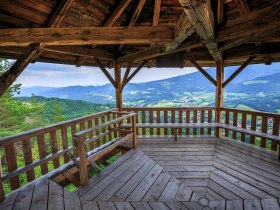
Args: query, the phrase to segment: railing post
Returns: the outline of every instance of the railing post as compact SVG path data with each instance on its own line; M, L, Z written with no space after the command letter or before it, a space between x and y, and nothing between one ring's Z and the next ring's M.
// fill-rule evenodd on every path
M4 188L2 180L2 168L1 155L0 158L0 202L4 200L5 198L4 192Z
M80 180L82 185L86 185L88 181L88 172L87 163L88 163L86 155L85 140L85 138L81 137L74 136L74 141L76 149L77 147L77 151L80 161L80 166L79 170L80 174Z
M132 125L133 137L132 142L133 140L133 148L135 149L137 146L137 134L136 130L137 130L136 126L137 112L132 118Z

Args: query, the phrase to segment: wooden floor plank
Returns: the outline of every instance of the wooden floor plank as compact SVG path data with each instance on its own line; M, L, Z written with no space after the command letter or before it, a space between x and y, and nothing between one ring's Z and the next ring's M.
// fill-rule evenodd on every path
M143 201L158 201L160 196L162 193L168 182L171 177L171 176L168 172L164 171L158 176L158 177L146 194L142 200Z
M222 171L222 170L215 168L217 169L213 169L212 172L213 173L217 175L238 187L254 195L259 198L273 198L273 196L255 187L254 186L247 183L229 174Z
M148 202L131 202L132 206L136 209L134 210L151 210L153 209L149 206Z
M260 200L244 200L244 210L262 210L262 208Z
M180 179L180 181L181 181L187 186L192 187L190 186L195 187L207 187L208 185L208 179L196 179L190 178L192 179Z
M33 210L42 210L47 209L48 198L49 180L47 179L42 179L38 181L37 181L35 185L34 190L32 201L30 209Z
M240 200L230 200L226 201L226 210L243 210L243 202L240 198Z
M179 161L177 160L184 161L208 161L213 160L213 156L211 155L195 155L197 156L189 155L180 155L178 156L174 155L170 156L160 155L149 155L149 157L150 157L156 161Z
M244 199L257 199L257 197L256 196L251 194L246 191L245 191L237 186L236 186L230 182L220 177L215 174L211 173L210 175L210 179L217 183L228 190L237 195L243 198Z
M131 178L111 199L113 201L125 201L126 199L131 193L138 185L150 171L154 166L156 164L153 160L149 159L145 164L139 171L136 175Z
M208 179L210 175L210 171L203 172L199 171L201 172L187 171L169 171L169 174L173 176L178 179L196 179L194 178L203 179Z
M198 202L182 202L188 209L193 210L202 210L203 208L203 206Z
M140 168L147 162L149 158L147 155L144 155L138 159L134 164L132 167L130 167L121 175L116 179L103 191L95 198L95 200L104 201L110 200L111 197L133 176L137 173Z
M246 183L259 189L264 192L266 192L262 194L265 196L269 196L268 194L272 195L276 197L280 197L280 190L278 190L263 183L258 180L253 179L250 177L234 170L217 162L215 162L214 161L213 166L224 172L233 176L238 179L241 180ZM260 198L262 198L261 196Z
M48 210L51 210L64 209L63 192L63 188L59 185L55 183L52 181L50 181L49 184L49 188L48 205Z
M14 203L17 197L18 191L16 191L12 193L8 195L7 195L4 201L0 202L0 209L11 210L13 209Z
M209 201L209 205L210 209L221 210L225 210L226 205L224 204L226 203L225 200L222 200L218 201Z
M277 199L263 199L261 200L262 208L265 210L280 210L280 207L278 202Z
M132 150L130 150L115 161L107 167L106 166L106 170L101 171L98 175L95 176L90 179L87 185L79 187L78 191L79 195L80 196L82 196L84 194L89 190L90 190L92 185L95 185L102 180L107 176L113 172L116 169L127 161L131 156L135 154L138 150L130 149Z
M210 166L212 165L212 161L182 161L178 159L177 160L171 161L165 161L157 160L157 163L161 165L162 166L194 166L192 165L199 166Z
M201 172L209 172L211 170L212 166L165 166L165 168L164 166L165 170L170 171L186 171Z
M117 209L114 204L115 203L111 202L105 201L107 202L102 201L98 201L98 205L100 209L101 210L117 210Z
M16 210L29 209L31 204L34 188L34 184L29 184L20 189L20 191L19 191L13 207L13 210Z
M195 152L189 151L191 152L183 152L185 151L179 152L171 152L173 151L167 152L158 151L156 152L144 152L149 156L160 156L164 155L169 156L197 156L195 155L201 156L205 156L214 155L214 149L213 151L209 151L199 152L200 151Z
M211 189L210 190L209 185L206 192L206 198L209 200L223 200L226 198L222 197L222 196ZM211 181L210 179L209 182Z
M211 180L209 180L208 188L212 190L213 191L218 194L225 199L242 199L237 195L228 190L217 183Z
M97 202L93 201L89 201L81 200L82 208L84 210L99 210L99 208Z
M134 210L134 207L132 206L130 202L114 202L115 205L118 210Z
M77 192L76 191L72 192L70 192L65 189L64 190L64 203L65 209L78 210L82 209L79 197Z
M176 195L181 184L181 182L174 177L171 177L165 188L162 193L159 199L159 201L173 201Z
M123 164L102 180L95 185L91 185L91 189L82 196L81 198L85 200L92 200L97 196L110 184L118 177L127 169L131 166L144 154L142 151L139 151L136 153Z
M189 188L183 183L182 182L175 196L174 201L190 201L193 191Z
M153 210L170 210L170 208L163 202L148 202L148 203Z
M188 209L183 203L179 202L170 201L166 201L165 204L172 210L188 210Z
M127 201L141 201L141 200L145 195L147 191L148 191L155 181L160 174L163 169L162 167L157 164L156 164L143 180L140 183L134 191L128 196Z

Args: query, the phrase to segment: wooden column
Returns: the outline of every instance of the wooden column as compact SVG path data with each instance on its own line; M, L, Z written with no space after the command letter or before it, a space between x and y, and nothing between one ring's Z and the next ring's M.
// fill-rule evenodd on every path
M216 123L221 123L222 121L222 116L221 109L223 105L223 86L222 86L224 79L224 66L222 61L218 61L217 63L216 61L216 80L217 84L216 89ZM216 131L216 136L219 137L221 136L222 129L221 128L217 128Z
M121 66L119 64L115 64L115 77L116 89L115 87L116 93L116 107L120 110L118 111L122 111L122 104L123 106L122 97L122 90L121 73Z

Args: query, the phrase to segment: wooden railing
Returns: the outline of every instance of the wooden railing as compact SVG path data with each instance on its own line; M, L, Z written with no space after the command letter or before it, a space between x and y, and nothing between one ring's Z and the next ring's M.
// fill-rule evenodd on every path
M22 182L30 182L39 177L69 162L69 158L66 153L72 151L77 157L77 153L73 144L73 134L93 127L112 120L116 118L117 114L110 112L116 110L114 109L84 117L33 130L16 135L5 137L0 139L0 147L2 159L2 167L0 170L0 175L2 170L2 175L0 181L0 196L3 195L3 186L5 182L5 187L14 190L20 187ZM117 132L109 132L103 133L108 129L109 125L108 126L104 126L94 130L90 135L99 136L96 139L88 144L88 149L93 150L94 148L106 143L107 140L118 136ZM110 127L115 127L115 124L110 125ZM38 154L38 156L34 156L34 154ZM97 135L100 133L104 135ZM20 162L23 165L19 165Z
M275 136L279 136L280 116L279 114L268 113L262 112L240 110L228 108L222 108L223 124L232 126L233 127L239 128L240 132L236 130L224 129L223 135L226 137L244 142L264 148L270 149L274 151L278 150L276 145L280 143L278 140L274 140L270 137L271 135ZM261 134L270 134L265 136Z
M127 107L122 109L125 111L137 113L136 123L210 123L215 122L215 107L187 107L183 108L183 107L178 108L172 107L173 108L165 107L147 107L141 108ZM150 135L158 135L156 136L165 135L174 135L174 131L170 128L137 128L137 135L143 135L141 136ZM179 128L178 131L178 135L184 136L189 135L213 135L216 129L210 128Z

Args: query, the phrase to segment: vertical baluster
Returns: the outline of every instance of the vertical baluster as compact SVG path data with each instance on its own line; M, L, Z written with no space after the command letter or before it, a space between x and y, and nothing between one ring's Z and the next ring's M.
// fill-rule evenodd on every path
M1 155L0 157L0 202L4 200L5 196L4 191L4 186L2 180L1 176L2 178L2 164Z
M108 126L108 130L109 130L108 136L109 140L112 140L112 132L110 131L111 127L111 126L112 125ZM111 114L108 114L107 117L107 121L111 121ZM128 123L130 123L131 122L130 117Z
M193 113L193 123L197 123L197 110L194 110ZM193 128L193 135L197 135L197 129L195 128Z
M22 142L23 155L24 155L25 166L32 163L33 162L32 153L31 145L29 137L28 139L23 139ZM30 182L35 179L34 169L29 169L31 170L26 171L27 177L28 182Z
M238 114L235 110L233 113L233 126L236 127L237 127L237 122ZM232 138L236 140L237 133L234 131L232 133Z
M58 152L58 146L57 141L56 130L52 130L51 132L50 130L50 139L52 154L54 154ZM60 164L59 163L59 159L58 157L54 159L53 158L53 162L54 168L58 168Z
M168 123L168 110L164 110L164 123ZM164 128L164 135L167 136L168 134L168 129L166 128Z
M273 127L272 134L276 136L279 136L279 130L280 122L280 118L279 116L275 116L273 120ZM273 151L277 151L277 141L272 141L272 145L271 148ZM280 152L279 150L279 154L280 156Z
M242 113L242 126L241 124L242 128L246 129L247 114L246 113ZM243 133L241 133L241 141L244 142L245 142L246 138L246 135Z
M203 110L201 110L200 115L200 123L204 123L205 121L205 111ZM203 135L204 135L204 128L202 128L204 127L200 128L200 134Z
M212 110L208 110L208 123L212 123ZM212 129L210 128L208 128L208 135L211 135L212 131Z
M160 115L160 111L158 110L156 111L157 123L160 123L161 116ZM157 135L160 136L161 134L161 129L159 128L157 128Z
M17 169L16 153L15 152L14 144L9 144L4 146L6 158L7 168L8 168L8 172L11 172ZM16 176L10 179L10 181L11 189L14 190L18 188L19 188L20 184L19 183L19 176Z
M68 148L69 147L68 143L67 134L67 127L64 126L61 130L62 138L62 146L64 150ZM69 160L69 158L67 154L65 152L64 157L64 163L67 163Z
M72 145L74 145L74 139L73 135L77 132L76 124L72 124L74 125L71 125L71 129L72 139ZM74 155L77 156L77 150L75 148L74 152Z
M132 117L132 129L133 135L132 140L133 148L135 149L137 147L137 143L136 130L137 130L136 125L136 120L137 116L138 115Z
M142 110L142 123L146 123L146 112L144 108ZM145 136L146 134L146 128L142 128L142 135Z
M149 123L153 123L153 111L151 108L149 111ZM150 128L150 135L154 135L154 129L152 128Z
M99 147L101 145L100 138L96 140L96 147ZM99 117L95 118L95 126L98 126L99 124ZM97 129L96 132L96 136L99 135L99 129Z
M46 147L44 138L44 134L39 135L37 137L37 141L39 153L39 158L42 159L45 157L46 157ZM41 169L41 173L44 174L48 173L48 168L47 163L44 163L40 165Z
M90 150L93 150L94 148L94 142L90 142L89 145ZM88 121L88 128L92 128L92 119L91 119L89 120ZM89 134L89 138L92 138L93 136L93 132L90 132Z
M181 108L178 112L178 123L182 123L183 122L183 118L182 111ZM181 135L182 135L182 128L180 128L178 134Z
M108 141L107 140L105 135L103 138L102 136L102 144L104 144ZM103 117L102 115L101 120L101 124L104 124L106 120L104 115ZM104 126L101 130L101 133L104 133L106 129ZM120 121L117 125L118 128L121 123Z
M137 113L136 118L136 124L139 123L139 118L141 115L141 111L137 111L137 109L133 112ZM136 134L138 137L140 129L141 128L137 128L136 130Z
M116 119L117 118L117 114L115 112L113 115L113 119ZM114 134L114 138L118 137L117 136L117 131L115 129ZM113 124L113 127L116 128L116 124Z
M267 133L267 123L268 119L267 116L263 115L262 118L262 123L261 132L263 133ZM261 140L261 147L266 148L266 138L262 137Z
M171 110L171 123L175 123L175 110L173 110L175 109ZM171 133L174 137L176 130L174 129L172 129L171 132Z
M188 110L186 110L186 123L190 123L190 111ZM189 130L191 129L187 128L186 129L186 135L189 135Z
M254 114L252 114L251 119L251 129L252 131L256 131L256 115ZM250 144L254 144L253 145L255 144L255 137L256 136L252 135L250 137Z
M227 109L225 112L225 124L228 125L229 125L229 119L230 113ZM225 137L228 137L229 135L229 130L227 129L225 129Z

